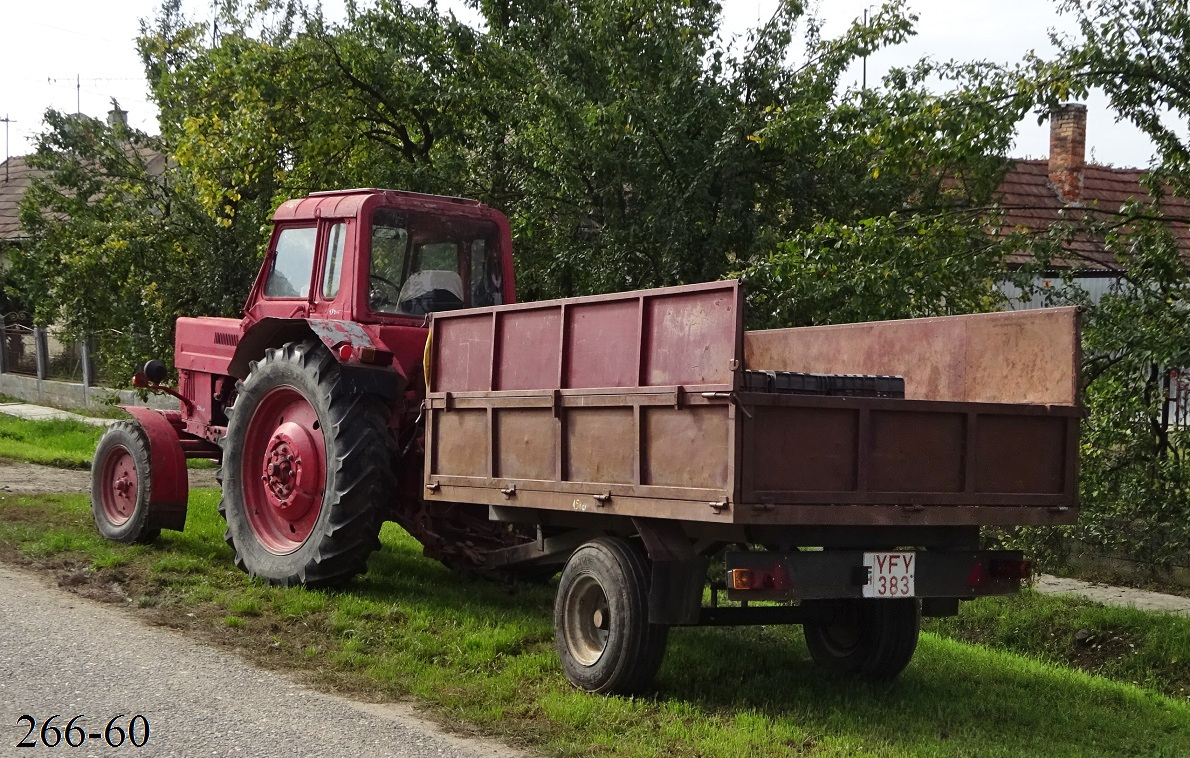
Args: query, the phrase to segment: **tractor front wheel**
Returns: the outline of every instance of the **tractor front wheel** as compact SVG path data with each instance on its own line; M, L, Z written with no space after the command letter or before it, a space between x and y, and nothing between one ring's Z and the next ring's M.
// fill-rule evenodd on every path
M219 507L227 522L226 542L236 551L236 564L251 575L279 585L327 586L342 583L365 570L368 557L379 545L378 535L386 506L396 489L385 405L372 395L348 392L343 384L339 365L321 343L311 340L268 350L242 384L229 419L222 472L223 499Z
M91 501L93 517L99 532L106 539L122 543L149 543L159 535L160 529L148 527L149 499L151 488L151 462L149 441L143 428L135 422L121 421L113 424L105 431L97 446L91 469Z

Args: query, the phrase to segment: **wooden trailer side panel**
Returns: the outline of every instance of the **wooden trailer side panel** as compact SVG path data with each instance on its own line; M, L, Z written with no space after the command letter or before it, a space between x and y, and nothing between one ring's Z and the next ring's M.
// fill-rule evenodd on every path
M719 283L438 314L434 318L428 393L426 499L561 509L595 510L622 515L729 521L731 515L708 505L728 502L735 487L735 415L730 400L743 347L738 283Z
M906 519L926 519L925 523L972 524L1003 522L987 519L996 509L1014 509L1016 523L1071 524L1077 511L1078 424L1083 412L1076 407L828 397L740 393L741 406L749 412L741 420L741 487L737 523L884 523L871 506L893 506Z

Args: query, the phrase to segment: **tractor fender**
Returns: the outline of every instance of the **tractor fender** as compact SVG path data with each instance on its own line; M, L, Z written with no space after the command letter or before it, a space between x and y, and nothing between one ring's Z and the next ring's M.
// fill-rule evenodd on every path
M250 326L239 342L228 369L231 375L241 380L247 377L251 360L260 360L267 348L281 346L289 342L302 340L312 336L319 339L341 365L342 374L356 392L365 392L389 399L399 396L408 384L408 380L397 366L373 366L360 363L357 357L345 359L336 348L346 344L352 345L356 357L362 348L384 348L357 322L316 318L291 319L265 318Z
M189 489L186 462L177 431L165 414L155 410L139 406L119 406L132 415L145 431L149 441L150 453L150 473L148 527L182 531L185 524Z

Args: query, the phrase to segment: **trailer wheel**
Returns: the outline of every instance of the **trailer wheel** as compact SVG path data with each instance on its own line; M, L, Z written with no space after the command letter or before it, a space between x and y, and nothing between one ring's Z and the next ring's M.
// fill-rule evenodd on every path
M130 421L121 421L109 426L98 443L91 468L91 502L93 516L99 533L108 540L127 544L152 542L159 534L161 529L147 528L151 482L151 461L148 437L141 425Z
M648 686L659 667L665 651L669 627L650 623L648 615L649 567L643 551L635 544L621 538L599 538L583 544L569 558L562 573L555 601L554 622L556 645L565 675L572 684L586 691L601 694L632 694Z
M235 551L236 565L251 575L279 585L327 586L341 583L366 570L367 557L379 546L378 534L384 518L384 507L396 491L385 407L375 396L351 392L341 384L339 365L321 343L311 340L266 351L264 359L253 364L231 410L221 473L223 497L219 507L227 522L226 541Z
M914 654L920 630L920 604L915 599L855 599L839 602L837 618L828 623L810 622L802 625L807 646L815 664L832 673L853 675L872 680L893 679L908 665Z

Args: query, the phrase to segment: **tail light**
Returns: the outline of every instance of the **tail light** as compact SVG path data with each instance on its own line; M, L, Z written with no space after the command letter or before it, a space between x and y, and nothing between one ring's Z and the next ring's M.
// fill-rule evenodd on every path
M967 586L974 588L978 588L992 581L1026 581L1032 576L1032 563L1029 559L1017 558L996 558L985 561L977 561L972 567L967 579Z
M1021 558L1022 559L994 559L989 562L989 573L994 579L1027 580L1032 576L1032 564L1030 560Z
M773 590L782 591L792 589L793 583L783 563L778 562L769 566L748 568L734 568L729 570L729 589L736 590Z
M753 588L753 573L751 569L743 568L735 568L730 571L731 588L738 590L747 590Z

